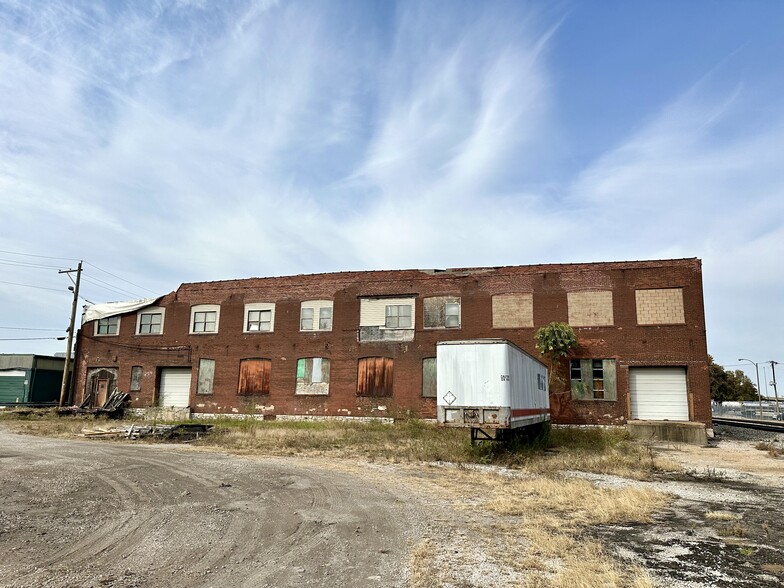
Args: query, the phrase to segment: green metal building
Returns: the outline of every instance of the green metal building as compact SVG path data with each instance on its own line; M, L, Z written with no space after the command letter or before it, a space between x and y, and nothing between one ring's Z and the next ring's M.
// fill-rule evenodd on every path
M0 354L0 406L4 405L24 403L33 404L49 404L58 402L65 361L65 357L57 357L28 354Z

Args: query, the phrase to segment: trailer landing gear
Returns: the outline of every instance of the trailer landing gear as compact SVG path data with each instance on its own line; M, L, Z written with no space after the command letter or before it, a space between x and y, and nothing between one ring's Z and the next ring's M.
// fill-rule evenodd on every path
M507 439L507 431L503 429L495 429L493 436L489 432L481 428L471 427L471 444L475 445L477 441L503 441Z

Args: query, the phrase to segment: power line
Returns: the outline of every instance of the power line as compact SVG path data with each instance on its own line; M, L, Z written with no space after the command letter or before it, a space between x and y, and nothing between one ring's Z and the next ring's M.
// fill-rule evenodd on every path
M0 264L4 265L8 265L16 267L28 267L42 269L58 269L62 266L49 265L45 264L39 264L23 262L19 262L12 260L2 259L4 260L0 260Z
M21 341L44 340L64 340L67 338L64 336L60 337L42 337L20 338L0 338L0 341Z
M60 332L65 329L42 328L13 327L1 326L0 325L0 329L9 330L35 331L51 331Z
M142 298L135 294L131 293L117 289L106 282L102 283L107 285L102 285L99 281L83 276L82 279L96 286L123 296L129 296L135 298Z
M5 284L19 286L51 291L62 292L66 292L66 289L51 288L27 284L18 283L5 281L0 281L0 284Z
M20 256L41 258L46 259L50 259L68 261L78 261L77 259L71 258L48 256L31 254L4 250L0 250L0 253L15 255Z
M151 290L122 278L87 261L86 260L86 264L113 277L136 287L151 293L157 295L157 292Z

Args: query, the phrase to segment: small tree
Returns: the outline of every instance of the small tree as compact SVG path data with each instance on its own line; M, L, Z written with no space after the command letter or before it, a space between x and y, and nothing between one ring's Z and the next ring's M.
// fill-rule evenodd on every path
M552 384L557 363L563 358L568 356L573 348L577 346L577 339L573 330L568 324L556 322L552 322L538 330L535 335L537 350L549 360L549 383Z

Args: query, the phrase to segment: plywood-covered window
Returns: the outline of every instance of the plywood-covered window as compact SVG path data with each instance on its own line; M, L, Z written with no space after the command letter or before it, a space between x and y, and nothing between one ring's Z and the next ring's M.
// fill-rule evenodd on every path
M530 293L506 293L492 296L492 324L493 328L528 328L533 327L533 295Z
M198 373L197 394L213 394L213 387L215 367L215 359L204 359L200 359Z
M572 399L577 400L617 400L616 373L616 364L614 359L572 359L570 363L570 376Z
M270 394L271 359L262 358L249 358L240 361L238 395Z
M295 393L305 395L327 395L329 392L330 370L330 361L326 358L300 358L297 363L296 386Z
M426 398L435 398L437 395L437 367L436 358L424 358L422 362L422 396Z
M391 397L393 388L393 359L382 357L369 357L358 360L358 368L357 395L371 397Z

